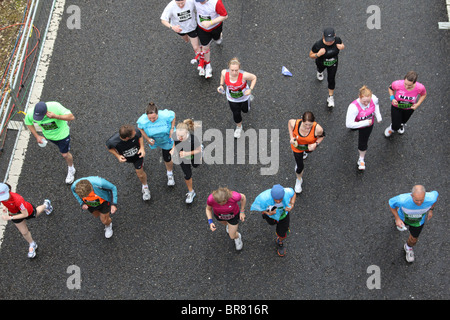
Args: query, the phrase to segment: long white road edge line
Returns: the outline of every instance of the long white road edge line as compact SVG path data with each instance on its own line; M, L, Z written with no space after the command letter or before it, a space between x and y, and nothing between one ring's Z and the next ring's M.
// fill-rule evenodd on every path
M46 38L43 45L41 58L38 62L36 75L29 101L29 105L33 106L40 100L43 89L46 76L50 62L59 26L64 14L65 0L56 0L54 9L49 27ZM21 173L25 157L30 136L29 130L21 130L21 132L16 147L12 156L13 158L7 183L11 185L13 191L15 191L17 187ZM2 243L5 229L7 222L0 218L0 248Z

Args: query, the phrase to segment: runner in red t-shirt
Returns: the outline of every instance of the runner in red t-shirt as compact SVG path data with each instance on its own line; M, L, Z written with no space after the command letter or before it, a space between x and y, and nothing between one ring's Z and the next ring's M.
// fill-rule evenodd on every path
M197 34L199 38L202 49L199 55L199 75L208 78L212 77L212 68L210 62L210 43L213 39L217 44L221 44L222 40L222 28L223 24L222 22L228 18L228 14L221 0L195 0L195 3L197 15Z
M11 185L4 183L0 183L0 200L4 207L2 211L2 219L6 221L10 220L14 223L25 239L29 244L28 258L34 258L36 254L37 244L32 238L31 234L27 227L26 220L38 217L43 211L48 215L54 210L49 199L45 199L43 204L36 208L30 203L24 200L22 196L16 193L11 192Z

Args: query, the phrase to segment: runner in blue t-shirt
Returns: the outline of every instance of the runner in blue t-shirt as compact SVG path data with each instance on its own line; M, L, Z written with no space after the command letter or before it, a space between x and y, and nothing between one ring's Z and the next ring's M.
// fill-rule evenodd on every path
M175 125L176 117L174 112L166 109L159 111L156 105L151 101L146 109L146 113L141 116L137 121L137 125L143 136L145 141L147 141L151 149L155 149L158 147L162 149L162 155L166 166L168 181L167 185L172 186L176 184L173 176L173 163L170 152L173 147L174 143L171 137L173 132L175 131L174 127Z
M414 253L412 247L416 244L425 222L431 219L434 207L438 197L438 192L436 191L426 192L424 186L420 185L415 185L410 193L401 194L390 199L389 202L390 209L395 218L395 224L400 231L406 230L405 224L409 226L410 235L404 246L404 249L406 253L406 259L409 263L414 261Z
M262 213L262 217L267 221L269 225L276 225L277 242L277 252L279 256L284 256L286 252L285 240L290 231L289 227L290 213L295 203L296 198L296 194L292 188L284 188L278 184L269 189L264 191L257 196L251 206L250 211L258 211Z

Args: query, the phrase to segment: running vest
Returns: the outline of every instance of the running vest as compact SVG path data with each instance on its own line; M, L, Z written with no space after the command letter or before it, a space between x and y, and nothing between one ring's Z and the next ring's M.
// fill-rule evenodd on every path
M369 107L365 109L364 110L356 99L352 103L356 106L358 110L358 114L355 119L356 122L360 122L359 121L371 119L372 121L370 125L369 126L373 125L374 120L373 122L375 111L375 105L372 99L370 101Z
M301 136L300 133L300 125L301 119L298 119L293 130L293 135L296 140L298 144L296 148L293 144L291 144L291 148L294 152L299 153L301 153L308 150L308 144L312 144L316 142L317 141L317 137L315 135L315 131L317 124L317 122L313 122L313 125L310 131L306 137Z
M200 28L206 31L209 31L215 28L220 25L220 23L216 24L213 25L207 28L203 27L200 22L206 21L210 21L220 16L216 11L216 5L218 1L219 0L209 0L204 4L200 4L196 5L197 17L197 23Z
M416 82L415 87L411 90L407 90L404 84L404 80L399 80L392 82L391 87L395 92L395 98L399 104L395 107L402 109L411 109L412 105L417 102L419 96L426 94L426 90L423 84Z
M245 101L249 99L249 96L245 95L244 96L244 91L249 88L247 82L243 80L243 75L244 71L240 70L237 81L233 83L233 82L230 81L230 76L229 71L227 68L225 75L225 83L227 88L226 91L227 98L229 101L236 102L241 102Z
M87 197L83 197L82 200L84 203L90 207L97 207L101 205L101 204L105 202L105 200L101 198L92 191Z

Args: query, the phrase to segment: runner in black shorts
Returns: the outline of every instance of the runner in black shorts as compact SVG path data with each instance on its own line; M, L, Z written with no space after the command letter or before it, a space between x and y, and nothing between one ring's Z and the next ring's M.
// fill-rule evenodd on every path
M210 62L210 44L211 40L215 40L217 44L221 44L222 40L222 30L223 24L222 22L228 18L228 14L221 0L195 0L195 4L197 15L197 32L202 48L202 52L200 53L199 66L199 75L208 78L212 77L212 68Z
M173 31L182 37L186 43L190 42L196 54L198 54L201 52L201 48L199 44L199 41L196 30L197 25L195 17L195 9L194 0L171 0L165 8L161 16L161 23L165 26Z
M106 145L110 153L114 155L121 163L129 162L134 164L137 176L142 184L143 200L150 200L151 196L147 180L147 176L143 168L143 163L145 155L145 146L141 132L131 125L123 125L119 130L119 132L115 134L106 141Z

